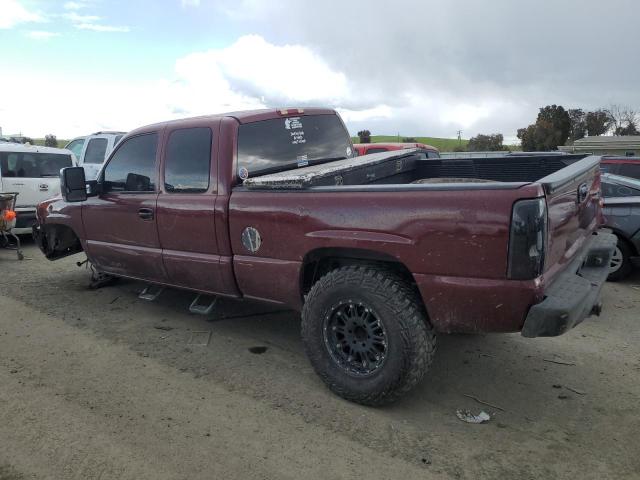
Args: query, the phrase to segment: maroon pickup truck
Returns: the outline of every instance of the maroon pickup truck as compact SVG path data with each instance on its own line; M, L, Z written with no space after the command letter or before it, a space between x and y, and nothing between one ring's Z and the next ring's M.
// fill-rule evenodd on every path
M61 170L62 197L39 204L34 234L43 253L51 260L84 251L95 272L96 285L124 276L154 285L190 289L198 294L192 310L206 311L201 295L254 299L282 305L302 312L302 337L310 362L331 390L350 400L373 406L392 401L415 387L428 369L435 353L437 332L520 332L527 337L560 335L600 309L599 297L617 238L597 228L601 223L599 157L530 155L512 158L434 159L417 150L400 150L355 157L350 137L337 113L328 109L292 109L240 112L158 123L132 131L121 140L95 181L86 182L82 167Z

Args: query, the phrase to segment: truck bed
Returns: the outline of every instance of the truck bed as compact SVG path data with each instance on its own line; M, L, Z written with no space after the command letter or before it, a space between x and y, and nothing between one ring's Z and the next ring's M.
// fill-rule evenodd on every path
M521 155L505 157L443 159L439 158L425 158L424 154L414 150L384 152L276 173L248 179L242 184L249 189L301 189L332 186L393 185L459 183L482 185L490 182L495 189L495 182L518 185L524 183L536 182L584 158L586 155Z

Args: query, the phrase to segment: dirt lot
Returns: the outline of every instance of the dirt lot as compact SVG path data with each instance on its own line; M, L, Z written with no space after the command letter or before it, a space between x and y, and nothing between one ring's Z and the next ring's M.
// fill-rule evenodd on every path
M437 359L429 375L415 392L396 405L376 410L347 403L328 392L307 363L299 339L299 316L263 305L223 301L211 319L187 314L191 294L167 290L155 304L136 298L143 285L129 281L93 292L87 289L89 272L74 265L81 256L48 263L31 243L26 249L28 260L18 263L10 251L0 251L0 479L239 479L426 478L461 479L640 478L640 287L640 274L621 284L607 284L604 294L605 309L601 318L593 318L560 338L527 340L518 335L440 336ZM455 410L462 408L496 413L488 424L470 425L457 420ZM471 395L505 410L484 406L465 395ZM251 353L251 347L267 347L263 354Z

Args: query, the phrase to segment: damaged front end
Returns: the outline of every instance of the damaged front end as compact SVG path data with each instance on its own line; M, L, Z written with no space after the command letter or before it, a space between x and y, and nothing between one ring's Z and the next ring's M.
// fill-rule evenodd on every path
M57 214L54 206L60 199L54 199L42 203L38 206L36 215L37 219L36 223L32 229L33 236L36 243L47 259L55 260L84 251L81 242L74 230L69 224L70 216Z

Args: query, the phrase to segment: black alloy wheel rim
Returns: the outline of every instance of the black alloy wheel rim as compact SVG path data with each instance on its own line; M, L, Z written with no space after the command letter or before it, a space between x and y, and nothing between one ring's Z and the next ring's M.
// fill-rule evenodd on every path
M324 335L325 345L333 361L348 374L356 376L369 376L382 367L385 361L388 348L386 331L380 317L369 307L361 303L350 300L338 303L331 308L324 321Z

